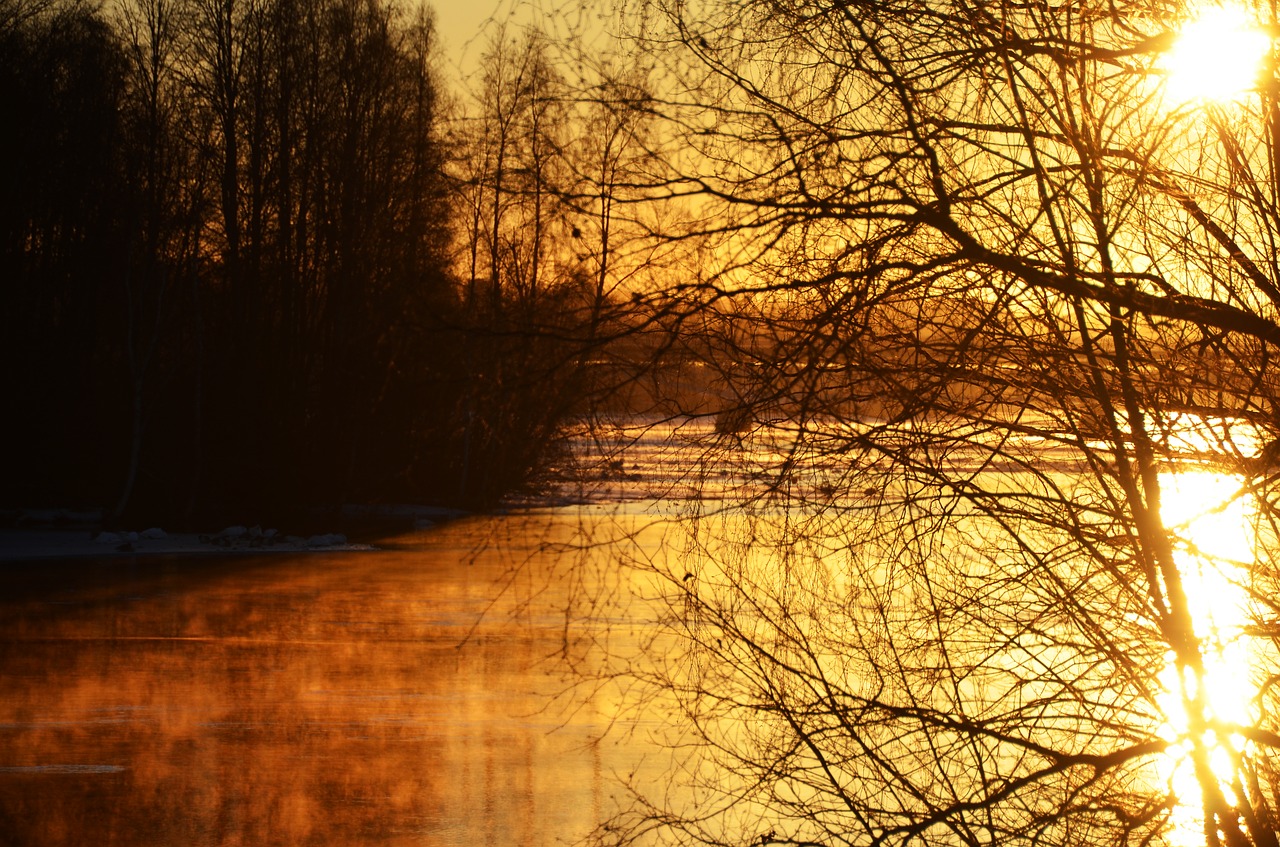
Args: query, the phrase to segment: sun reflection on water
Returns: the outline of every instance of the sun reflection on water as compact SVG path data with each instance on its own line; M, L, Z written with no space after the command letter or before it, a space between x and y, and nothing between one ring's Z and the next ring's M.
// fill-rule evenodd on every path
M1175 555L1196 632L1201 641L1205 665L1203 680L1188 672L1181 681L1171 653L1158 679L1164 692L1159 704L1167 722L1161 734L1176 745L1162 762L1161 780L1167 780L1180 803L1173 816L1170 843L1178 845L1202 844L1205 832L1199 799L1202 793L1190 759L1191 742L1188 716L1182 704L1184 695L1203 697L1210 719L1224 725L1250 725L1257 717L1251 713L1255 693L1247 642L1242 636L1247 620L1247 591L1244 583L1253 554L1252 505L1237 476L1204 471L1167 473L1161 476L1161 515L1166 526L1177 541ZM1231 787L1235 761L1246 742L1240 734L1206 731L1203 741L1210 751L1210 766L1229 801L1235 799Z

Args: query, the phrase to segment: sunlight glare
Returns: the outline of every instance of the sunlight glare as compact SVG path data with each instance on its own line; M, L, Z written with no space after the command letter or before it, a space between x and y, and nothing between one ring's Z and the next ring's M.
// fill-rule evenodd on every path
M1240 636L1247 619L1247 593L1242 581L1252 557L1251 502L1241 491L1242 480L1230 475L1201 471L1162 474L1160 478L1162 499L1161 518L1180 543L1175 554L1197 635L1201 640L1206 669L1202 681L1189 671L1180 679L1171 653L1158 679L1164 694L1159 705L1167 721L1160 735L1175 744L1166 757L1162 775L1181 802L1173 817L1170 844L1193 844L1203 833L1198 798L1201 792L1189 759L1190 742L1187 716L1182 706L1183 697L1204 696L1210 717L1225 724L1251 725L1251 706L1255 693L1247 644ZM1210 766L1228 795L1234 768L1234 755L1246 742L1238 733L1220 737L1208 732L1201 740L1210 750Z
M1161 64L1167 75L1167 93L1173 102L1180 104L1195 101L1227 102L1239 98L1255 88L1265 57L1270 49L1270 38L1255 26L1245 10L1236 6L1205 8L1197 18L1184 27L1170 50L1162 58Z

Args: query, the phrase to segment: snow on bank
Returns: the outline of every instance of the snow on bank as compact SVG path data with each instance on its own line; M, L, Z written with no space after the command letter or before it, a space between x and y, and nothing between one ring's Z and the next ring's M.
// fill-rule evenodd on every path
M143 554L245 553L363 551L378 549L372 545L353 542L344 534L287 535L269 527L233 525L214 533L170 533L158 527L114 532L100 531L106 513L100 509L25 509L0 509L0 563L51 558L89 556L100 557ZM326 512L326 518L367 538L388 537L414 531L422 531L467 515L458 509L410 504L344 505L336 515Z
M98 532L52 529L0 529L0 562L80 556L111 556L137 554L177 554L224 553L365 551L374 549L371 545L352 543L342 534L320 534L307 537L282 535L274 530L234 526L212 535L187 533L169 534L158 528L150 528L141 532Z

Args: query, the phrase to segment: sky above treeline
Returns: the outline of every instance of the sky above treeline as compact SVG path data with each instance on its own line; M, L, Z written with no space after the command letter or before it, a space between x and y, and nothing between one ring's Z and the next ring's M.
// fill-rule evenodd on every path
M517 32L532 24L548 36L585 39L594 44L598 38L609 39L605 22L616 14L618 8L604 0L470 0L419 0L434 9L440 44L441 67L451 82L466 81L475 71L488 47L493 28L505 22Z
M510 0L433 0L426 0L434 7L440 36L442 40L443 54L451 67L462 67L475 62L483 48L483 39L478 36L486 21L504 14L511 5Z
M518 24L527 22L532 15L528 0L423 0L434 9L442 47L441 54L448 73L460 78L464 77L474 69L487 46L483 31L487 24L505 20Z

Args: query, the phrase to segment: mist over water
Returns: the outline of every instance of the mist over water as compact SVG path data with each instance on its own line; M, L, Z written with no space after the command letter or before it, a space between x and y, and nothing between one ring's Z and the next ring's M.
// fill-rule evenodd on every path
M570 588L547 578L557 557L553 536L576 531L577 517L543 514L461 522L381 553L214 559L142 558L14 565L0 575L0 781L0 830L15 844L412 844L416 845L549 844L579 840L609 809L609 774L629 758L638 738L606 734L615 708L603 695L554 699L571 680L564 663L590 620L564 624ZM627 637L616 624L611 638Z
M711 453L712 424L702 421L621 433L614 441L583 448L584 482L561 491L556 505L461 521L388 541L376 552L244 557L144 557L13 564L0 578L0 829L21 844L270 844L574 844L628 807L632 793L688 809L689 779L742 798L737 831L766 833L777 826L765 798L734 790L733 756L769 755L770 711L753 711L761 690L758 644L798 656L854 699L885 651L909 651L922 622L947 627L942 641L917 644L926 671L936 650L957 658L992 643L984 622L1027 589L1021 580L999 588L991 579L1012 562L965 553L962 536L941 540L954 572L912 571L890 555L891 538L868 532L885 516L858 493L820 502L822 475L790 501L769 484L782 437L768 434ZM1241 504L1225 508L1238 483L1204 474L1169 483L1165 518L1196 555L1244 560L1250 547ZM1179 796L1169 843L1192 844L1201 819L1177 754L1134 766L1133 778ZM1021 672L1022 661L1067 662L1065 650L1026 641L974 664L996 684ZM918 618L924 590L962 592L965 578L983 588L971 601L984 617ZM1182 561L1221 627L1240 626L1205 562ZM927 752L926 733L881 726L883 751L908 761ZM908 683L912 702L951 713L946 687ZM1178 715L1175 680L1160 678L1169 698L1148 704L1151 720ZM875 783L861 757L845 762L849 779ZM987 485L1015 482L1007 470L987 470ZM1221 669L1246 684L1248 660ZM968 692L978 702L1004 697L996 687ZM952 788L966 794L965 770ZM1253 692L1232 691L1241 706ZM822 736L836 746L848 733ZM973 515L952 529L977 526Z

